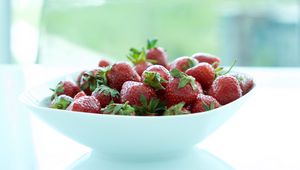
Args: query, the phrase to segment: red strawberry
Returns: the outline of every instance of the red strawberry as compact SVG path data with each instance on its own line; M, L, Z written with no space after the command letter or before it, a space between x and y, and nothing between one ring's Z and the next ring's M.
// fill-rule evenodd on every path
M143 49L140 51L136 49L132 48L130 49L130 53L127 57L135 66L134 68L136 72L140 75L142 75L142 74L148 67L152 65L151 63L146 60L145 50Z
M178 58L171 63L169 67L170 67L170 70L172 70L176 68L180 71L184 72L188 69L193 67L198 64L198 61L195 59L187 56L183 56L183 57Z
M216 78L212 85L210 90L209 91L209 95L210 95L217 99L217 102L218 100L220 104L224 105L229 103L241 97L242 95L242 91L239 85L239 84L238 80L234 77L230 75L224 75Z
M201 62L205 62L210 64L215 68L217 68L219 65L221 61L220 58L217 57L212 55L213 54L203 53L195 53L197 54L193 54L192 57L193 58L197 59L199 63Z
M143 97L142 97L143 95L147 103L151 100L151 99L156 97L156 95L155 90L141 82L127 81L123 84L120 94L121 98L121 103L124 103L128 101L130 105L135 106L141 106L143 105L142 101L141 101Z
M230 73L230 75L234 76L239 82L239 84L242 90L242 95L244 95L250 91L254 85L254 82L252 77L246 74L242 73L238 73L234 72L235 73Z
M83 96L75 100L71 103L67 109L67 110L74 111L84 112L93 113L100 113L101 109L101 106L97 99L93 96Z
M196 83L194 78L190 76L187 76L185 73L181 72L177 69L173 69L172 71L171 69L171 74L174 78L168 82L168 84L166 88L166 98L168 102L168 106L170 106L183 102L187 105L192 104L196 99L198 94L200 93L199 88Z
M103 114L121 115L130 115L134 116L135 114L135 109L126 102L127 103L122 104L112 103L108 105L104 108Z
M118 101L119 96L119 92L116 90L104 85L100 85L97 89L96 88L94 92L93 90L92 96L93 96L100 102L102 107L106 107L111 101Z
M213 67L209 64L204 62L202 63L200 63L195 66L191 68L186 71L186 74L194 77L201 85L204 90L208 90L212 84L215 78L215 71Z
M110 65L109 61L105 60L106 59L101 59L98 64L99 67L108 67Z
M80 90L79 87L72 82L70 81L60 81L55 88L56 89L50 89L54 92L52 96L51 95L51 100L53 100L56 96L60 96L60 95L64 94L73 98Z
M171 76L169 72L164 66L158 65L153 65L149 67L144 71L154 72L159 73L160 77L167 81L169 81L169 79ZM145 79L145 75L143 72L142 77L142 78L143 83ZM163 86L166 87L166 84L168 83L162 83Z
M124 82L129 81L135 81L140 82L141 80L140 76L138 75L136 71L132 69L132 68L128 63L124 62L119 62L114 64L113 64L111 68L106 74L107 79L108 83L108 86L117 90L120 91Z
M75 100L83 96L87 96L86 95L84 91L81 91L74 96L74 100Z
M147 40L147 53L146 58L150 61L152 61L152 64L156 64L161 65L165 67L167 66L167 54L164 49L160 47L156 47L157 39Z
M201 94L200 93L197 97L197 99L192 106L191 111L193 113L202 112L214 109L220 107L220 105L218 101L214 98L212 96Z

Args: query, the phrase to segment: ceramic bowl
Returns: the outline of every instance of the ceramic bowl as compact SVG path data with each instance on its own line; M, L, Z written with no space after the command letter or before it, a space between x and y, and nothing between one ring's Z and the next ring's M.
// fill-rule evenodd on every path
M74 73L67 76L58 78L24 92L19 99L38 117L54 128L72 139L93 149L93 153L104 155L115 158L138 159L157 159L166 158L179 155L191 149L219 127L235 113L248 98L253 93L253 89L248 93L239 99L221 107L210 111L199 113L183 115L151 117L135 116L106 115L67 111L48 108L47 106L50 101L49 97L51 94L50 87L54 87L60 80L74 80L79 73Z

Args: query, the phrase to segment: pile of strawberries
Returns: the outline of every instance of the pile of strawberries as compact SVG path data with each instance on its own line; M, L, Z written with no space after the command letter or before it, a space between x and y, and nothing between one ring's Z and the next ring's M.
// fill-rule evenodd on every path
M239 73L230 73L231 68L226 70L219 66L221 61L218 57L205 53L196 53L190 57L186 56L178 58L170 63L167 62L167 54L164 49L160 47L156 47L157 39L148 40L146 48L138 49L131 48L127 58L134 64L133 68L128 62L119 62L112 64L105 60L100 61L97 68L81 72L76 82L66 81L59 82L53 91L50 107L58 109L103 114L126 115L151 116L176 115L202 112L214 109L227 104L239 98L244 95L252 89L254 83L252 78L245 74Z

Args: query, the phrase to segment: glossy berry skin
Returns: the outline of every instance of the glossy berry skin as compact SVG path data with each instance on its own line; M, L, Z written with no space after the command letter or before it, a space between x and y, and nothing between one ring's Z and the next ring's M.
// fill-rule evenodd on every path
M108 71L106 77L107 75L108 86L117 90L120 91L124 82L129 81L133 81L140 82L141 80L141 79L137 72L134 70L132 68L127 62L119 62L114 64L113 64L110 71Z
M198 64L198 61L195 59L187 56L183 56L183 57L178 58L172 62L169 66L170 71L171 70L176 68L180 71L184 72L188 69L193 67Z
M217 68L219 65L221 61L221 59L220 58L208 53L197 53L195 54L194 55L193 53L192 58L196 58L194 59L198 60L199 63L204 62L208 63L212 65L213 65L214 68Z
M171 76L169 72L164 66L158 65L153 65L149 67L144 71L149 71L159 73L162 78L167 81L169 81L169 80ZM145 74L142 74L142 82L144 82L145 78ZM165 87L166 87L167 83L167 82L161 84Z
M147 51L146 59L152 60L156 61L155 64L164 66L165 68L167 65L167 54L164 49L160 47L155 47L157 48L153 48Z
M191 68L186 71L186 74L192 76L200 83L202 87L205 91L209 89L213 82L215 78L215 73L214 69L210 64L203 62L204 63L200 63L195 66Z
M83 96L87 96L86 95L84 91L82 91L78 92L74 97L74 101L75 100Z
M194 103L191 107L191 111L192 113L203 112L207 111L205 107L203 106L205 105L209 108L210 108L209 110L217 108L221 106L217 100L211 96L202 94L199 94L197 97L197 98ZM212 106L212 102L214 107L212 108L209 107Z
M52 99L56 98L55 97L55 96L59 96L64 94L65 95L69 96L73 98L80 90L78 86L72 82L70 81L62 81L60 82L59 82L53 91L54 91L54 94L52 95Z
M101 106L97 99L93 96L83 96L75 100L71 103L67 109L67 110L74 111L82 112L95 113L100 113L101 109Z
M141 77L142 73L149 67L153 65L149 62L145 61L144 61L142 62L141 62L135 65L134 69Z
M108 67L110 64L108 60L102 59L101 59L98 64L99 67Z
M178 88L179 82L180 82L180 78L172 78L174 79L170 80L166 88L166 98L169 107L178 103L183 102L187 105L192 104L196 99L199 92L199 88L193 89L192 85L188 83L184 87L180 88Z
M141 100L141 96L144 95L148 103L152 98L153 98L157 97L155 91L155 90L141 82L128 81L123 84L120 94L121 99L121 103L124 103L128 101L129 104L133 106L140 106L142 105Z
M100 86L94 91L93 90L92 96L93 96L101 103L101 107L106 107L109 103L113 102L112 101L116 103L119 102L119 92L106 86L102 85Z
M238 73L234 72L229 74L233 76L237 79L242 90L242 95L244 95L250 91L253 87L254 85L254 81L252 77L244 73Z
M233 76L229 75L224 75L216 78L216 79L213 83L210 90L209 91L209 95L213 96L220 104L224 105L229 103L241 97L242 95L242 91L239 85L239 83L237 79Z

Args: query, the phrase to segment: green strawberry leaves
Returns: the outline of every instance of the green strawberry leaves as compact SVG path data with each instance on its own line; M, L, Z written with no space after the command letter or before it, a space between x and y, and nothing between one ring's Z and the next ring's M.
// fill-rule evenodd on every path
M153 39L148 39L147 42L147 49L149 50L155 48L156 48L156 43L157 45L158 39L156 38L151 38Z
M228 74L236 64L237 62L236 58L234 61L235 62L233 62L228 70L224 70L224 67L219 67L215 69L215 78L219 77L220 76Z
M73 98L69 97L71 96L64 95L60 95L60 96L55 97L53 101L51 102L50 107L51 108L60 109L64 110L73 102Z
M189 114L190 112L188 110L184 109L185 102L184 104L184 102L180 102L182 103L179 103L168 108L163 114L164 115L176 115Z
M166 83L167 81L162 77L161 76L159 73L151 71L146 71L143 73L145 78L144 81L144 83L150 86L156 90L164 90L165 88L162 84L162 83Z
M202 103L202 107L203 107L205 111L207 111L215 109L215 102L211 102L209 106L203 102Z
M185 87L187 84L191 84L191 85L193 89L193 90L197 90L197 86L195 82L195 78L191 76L189 76L186 74L180 71L176 68L174 70L173 68L170 72L171 75L175 78L179 78L180 80L179 79L178 89Z
M160 100L156 98L150 98L152 99L148 102L145 96L143 95L140 96L140 101L142 105L140 106L134 106L137 115L143 116L152 115L154 115L152 114L158 115L166 110L166 104L164 102L160 102Z
M146 61L146 53L144 48L140 49L142 50L137 50L136 48L132 48L131 47L130 52L127 56L128 60L129 60L135 65L142 62Z
M102 113L104 114L121 115L135 115L135 109L131 106L127 103L129 102L126 102L123 104L112 103L108 105L104 108Z
M116 97L120 95L118 91L105 85L101 85L99 86L95 89L95 93L96 92L102 93L107 96Z
M55 89L50 88L50 90L54 92L51 97L51 101L55 99L58 95L59 94L63 93L64 91L64 84L61 80L56 86Z

